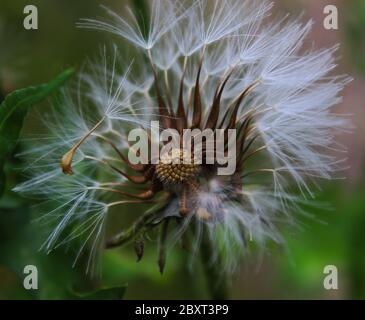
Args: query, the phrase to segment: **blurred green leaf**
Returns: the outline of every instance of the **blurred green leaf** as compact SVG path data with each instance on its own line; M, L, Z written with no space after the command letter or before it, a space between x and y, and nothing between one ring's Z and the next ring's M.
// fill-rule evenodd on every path
M5 188L5 184L6 178L5 173L3 169L4 163L4 161L0 161L0 198L3 193Z
M0 105L0 196L2 195L5 187L5 175L3 167L4 167L6 159L11 155L16 145L21 129L23 125L23 121L27 113L29 107L40 102L62 86L73 73L73 69L68 69L49 82L41 85L17 90L6 96L4 100Z
M123 298L125 294L127 286L128 285L122 285L124 286L111 287L107 287L101 288L91 292L83 293L72 291L72 293L75 297L75 298L83 300L119 300Z
M363 254L359 251L365 239L364 229L365 223L364 211L365 207L363 186L349 193L341 186L333 183L325 188L325 190L318 199L323 203L332 203L333 210L325 211L319 207L310 209L316 218L305 221L304 228L294 236L288 229L285 238L288 242L290 259L286 256L278 256L282 283L287 284L285 290L301 294L299 298L328 297L329 292L323 288L324 269L325 265L334 265L338 267L341 293L354 299L365 299L365 280L364 273L365 259ZM324 222L320 224L318 219Z
M365 73L365 62L364 58L365 49L364 45L365 35L365 1L361 0L353 0L349 6L350 14L348 15L346 27L346 40L349 46L349 50L352 57L351 61L360 72Z

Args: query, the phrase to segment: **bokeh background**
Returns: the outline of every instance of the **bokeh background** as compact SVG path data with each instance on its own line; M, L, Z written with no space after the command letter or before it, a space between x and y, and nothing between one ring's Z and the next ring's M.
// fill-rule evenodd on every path
M318 200L331 204L332 210L311 209L314 218L300 219L297 229L283 229L284 236L287 240L287 248L280 248L270 245L264 250L249 252L242 267L232 278L229 296L234 299L365 299L365 61L365 0L296 0L275 0L275 10L297 15L304 11L303 19L313 18L315 23L311 37L319 47L341 44L338 72L350 74L355 80L345 89L343 102L336 111L353 115L354 133L339 138L348 148L348 169L344 172L345 180L335 181L322 185L322 191L318 192ZM124 299L191 299L208 298L203 274L199 267L189 271L186 263L188 254L178 248L170 253L165 274L161 276L156 265L156 253L153 245L149 245L144 259L137 264L132 248L128 247L108 252L103 256L103 274L101 279L89 279L81 262L72 268L73 256L70 252L60 249L48 255L38 251L44 237L38 225L32 222L36 203L12 193L11 189L24 178L17 169L22 165L18 158L12 157L6 163L7 182L5 195L0 199L0 299L66 299L80 298L75 288L84 288L126 286ZM114 39L106 34L76 28L75 25L79 18L101 15L99 4L103 4L120 12L124 11L127 0L31 0L0 0L0 102L7 93L15 89L46 82L65 69L71 67L80 68L87 57L93 57L101 45ZM27 31L23 28L23 8L30 2L39 8L39 30ZM37 265L39 272L39 290L28 291L23 288L23 267L30 264ZM328 4L335 4L339 11L339 30L324 30L323 25L323 7ZM339 272L339 289L330 291L323 289L323 270L326 265L336 265ZM30 131L39 124L32 111L27 116L24 131ZM47 103L42 103L37 109L47 108ZM23 147L20 142L17 152Z

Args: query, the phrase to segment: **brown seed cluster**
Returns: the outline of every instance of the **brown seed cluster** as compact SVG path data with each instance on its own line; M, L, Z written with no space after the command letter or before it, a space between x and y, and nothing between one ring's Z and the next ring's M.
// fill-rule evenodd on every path
M158 177L162 183L169 185L181 184L194 179L198 176L200 169L200 165L194 163L191 154L187 150L179 149L172 149L171 151L162 155L161 158L160 163L156 165L156 170Z

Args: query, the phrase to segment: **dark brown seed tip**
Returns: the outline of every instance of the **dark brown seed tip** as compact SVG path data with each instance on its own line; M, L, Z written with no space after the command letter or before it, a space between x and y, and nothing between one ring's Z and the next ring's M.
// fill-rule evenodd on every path
M163 274L165 267L165 259L161 259L161 257L158 261L159 270L161 275L163 275Z
M137 258L137 262L141 261L142 257L143 259L144 251L144 243L143 239L138 239L135 241L135 245L134 247Z

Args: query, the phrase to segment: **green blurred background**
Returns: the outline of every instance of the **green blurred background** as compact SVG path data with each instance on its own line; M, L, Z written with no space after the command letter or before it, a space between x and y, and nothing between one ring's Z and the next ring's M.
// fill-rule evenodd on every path
M304 18L313 18L315 22L312 37L317 46L330 46L336 43L342 44L338 72L350 74L355 79L344 92L344 101L335 111L354 114L355 134L339 137L348 148L348 161L349 169L345 172L346 180L334 181L324 185L317 198L331 204L333 210L311 209L315 219L301 219L297 229L282 230L287 241L287 248L279 248L270 245L261 252L256 251L248 253L242 267L232 278L230 298L243 299L327 299L365 299L365 107L365 0L352 0L344 1L304 0L300 1L276 0L274 11L286 11L295 15L305 10ZM40 226L32 222L34 203L13 194L10 190L24 178L14 169L21 165L20 160L14 157L6 163L7 184L5 194L0 200L0 299L47 299L78 298L77 288L93 288L99 286L127 286L124 299L192 299L207 298L203 274L199 268L189 270L186 263L187 257L183 250L176 248L169 256L165 274L161 276L156 265L156 253L152 245L147 246L145 259L136 264L133 249L129 247L105 253L103 260L103 273L101 280L88 278L81 263L72 268L73 255L60 249L49 255L37 251L45 236L40 231ZM21 0L0 0L0 101L8 93L15 89L48 81L63 70L70 67L80 68L86 57L94 57L101 44L108 44L113 37L105 34L76 28L75 25L79 18L101 15L99 4L103 4L121 13L125 10L126 0L32 0L31 4L37 5L39 13L39 30L27 31L23 28L23 9L30 2ZM323 28L323 7L328 4L335 4L339 11L339 31L328 31ZM37 265L39 272L39 290L23 289L23 267L30 264ZM323 289L323 270L326 265L336 265L339 272L339 289L330 291ZM26 131L38 123L31 111L26 120ZM46 102L37 108L48 107ZM19 143L18 152L23 147Z

